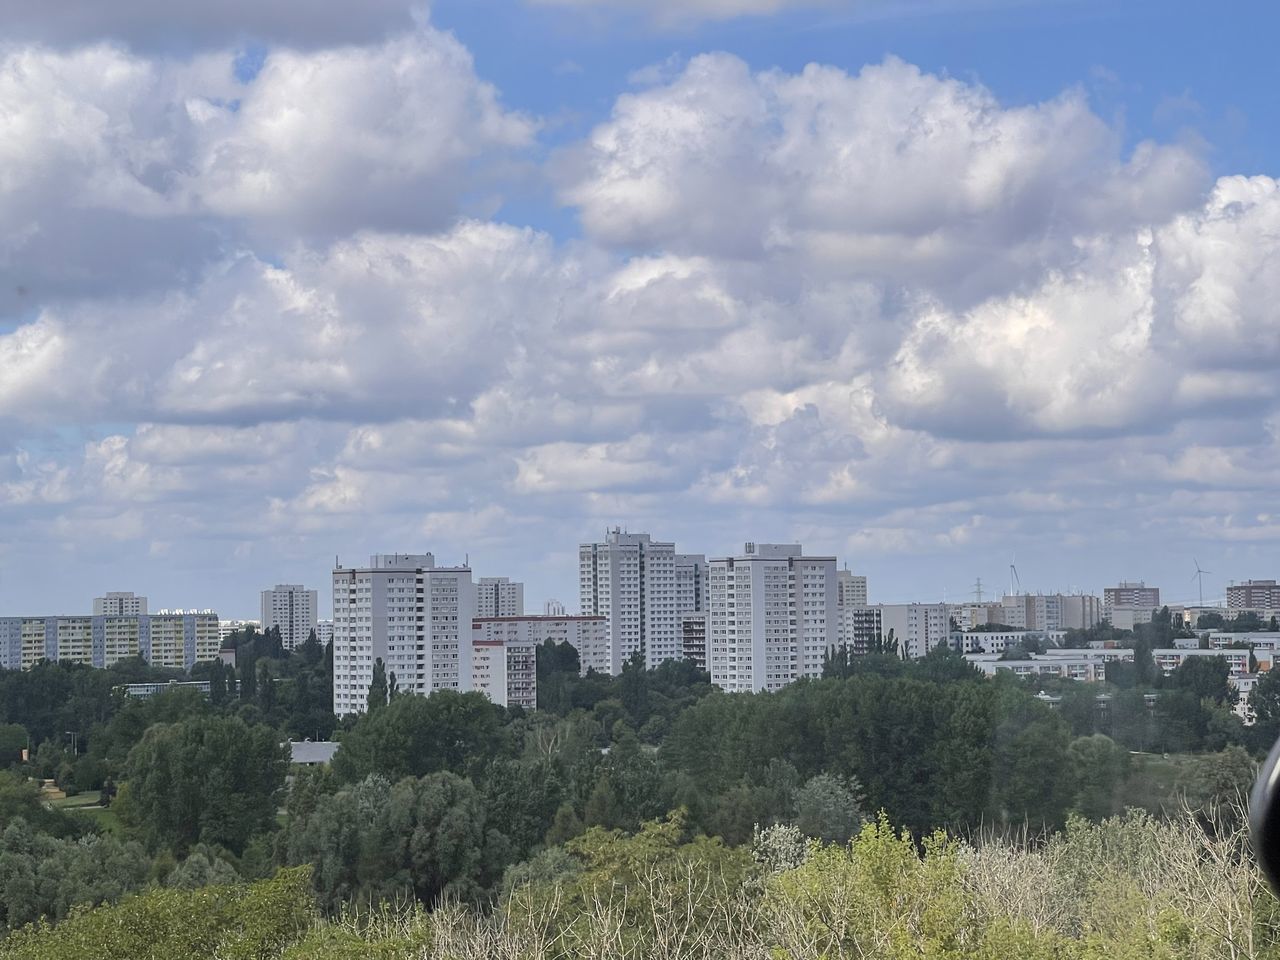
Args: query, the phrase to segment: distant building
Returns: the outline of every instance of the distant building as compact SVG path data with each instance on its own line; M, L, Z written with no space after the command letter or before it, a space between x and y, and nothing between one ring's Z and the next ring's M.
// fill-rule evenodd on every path
M138 616L147 614L148 599L144 596L138 596L131 592L108 593L102 597L93 598L93 616Z
M566 615L567 611L564 603L555 599L547 599L543 605L543 614L547 616L558 617L562 617Z
M1241 611L1280 611L1280 587L1275 579L1269 580L1249 580L1227 587L1227 606L1232 616Z
M1080 594L1018 594L1004 596L996 619L984 621L990 623L997 622L1014 628L1043 631L1054 631L1072 629L1086 629L1102 623L1102 602L1095 596Z
M330 764L340 745L336 742L326 741L289 741L291 765L300 766L321 766Z
M679 659L682 655L678 624L680 597L677 586L677 563L674 543L653 541L647 533L625 533L615 527L602 542L581 544L579 548L580 608L582 615L606 616L609 626L608 674L619 674L624 663L638 652L650 669L669 659ZM683 566L685 580L684 591L696 588L696 567L686 562Z
M395 673L399 690L426 695L445 688L462 692L473 690L471 628L476 608L476 589L470 567L436 567L433 554L375 554L367 567L356 568L336 567L333 572L334 636L334 712L339 716L365 712L376 660L381 660L388 675Z
M316 590L309 590L299 584L278 584L273 588L261 592L261 624L264 632L278 627L283 647L287 650L292 650L306 642L312 631L316 630L318 621L318 602Z
M523 583L514 582L505 577L482 577L477 583L477 617L499 617L520 616L524 614Z
M568 643L578 651L581 673L585 675L590 670L608 674L609 658L608 622L603 616L550 616L526 615L517 617L491 618L476 617L473 622L473 642L500 641L511 644L529 644L536 647L549 640L555 643Z
M333 620L317 620L316 630L318 643L323 647L332 642L333 636Z
M159 694L175 690L192 690L207 697L210 693L210 681L165 681L159 682L127 684L114 689L123 691L127 697L138 699L149 699Z
M519 629L514 618L476 619L473 624L472 663L474 689L485 694L495 704L506 707L520 707L531 710L537 707L536 667L537 657L537 644L532 638L529 631Z
M882 638L887 641L891 631L902 657L912 659L922 658L935 647L948 644L951 632L949 605L940 603L876 604L879 614L879 628Z
M989 677L1003 670L1019 677L1049 677L1077 680L1083 682L1099 682L1105 680L1106 665L1110 660L1133 661L1133 650L1094 651L1086 650L1054 651L1057 655L1031 655L1025 659L1011 660L1001 660L999 654L988 654L966 655L965 659Z
M220 641L224 646L231 634L245 631L251 627L257 632L261 632L262 628L261 620L232 619L230 620L220 620L219 627Z
M140 657L153 666L188 670L197 662L215 660L221 647L218 616L212 611L161 611L155 614L122 616L57 616L0 618L0 668L25 670L41 660L76 662L97 667L108 667L123 659Z
M857 576L846 570L838 570L836 576L836 603L837 615L836 642L838 646L846 646L853 650L856 646L854 638L856 633L854 611L867 607L867 580L865 576Z
M800 677L820 677L824 660L837 638L836 581L835 557L806 557L800 544L747 543L741 555L711 560L707 627L711 681L729 692L778 690Z
M1143 581L1133 582L1124 581L1115 587L1105 587L1103 598L1103 619L1118 629L1132 629L1135 624L1150 622L1153 613L1160 609L1160 590L1155 587L1147 587Z
M706 670L708 666L708 645L707 628L708 614L701 612L696 613L681 613L680 618L682 649L684 659L694 663L701 669Z
M1061 642L1066 632L1061 630L1048 631L1030 630L975 630L954 632L951 636L951 646L960 652L968 654L976 653L1003 654L1010 648L1025 647L1030 643L1037 643L1043 645L1053 645Z

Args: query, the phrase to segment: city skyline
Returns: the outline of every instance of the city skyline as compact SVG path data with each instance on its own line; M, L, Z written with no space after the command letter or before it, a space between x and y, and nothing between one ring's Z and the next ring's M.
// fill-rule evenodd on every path
M744 540L800 544L868 576L875 600L966 600L977 577L1001 590L1015 561L1024 588L1066 592L1144 578L1173 603L1198 599L1194 562L1205 568L1205 600L1223 598L1227 581L1277 576L1280 540L1274 477L1280 466L1280 357L1273 262L1280 254L1280 135L1270 121L1270 37L1280 10L1250 3L1231 16L1193 4L931 0L918 4L725 0L647 5L610 0L442 0L434 5L378 0L355 15L336 2L156 11L147 0L124 0L109 17L82 1L57 12L8 3L0 69L0 112L15 118L0 161L9 176L0 203L10 233L0 252L0 612L72 610L111 590L135 590L162 606L253 618L257 593L273 583L327 584L330 558L414 549L524 583L530 607L554 597L573 607L576 546L620 525L713 557L734 555Z

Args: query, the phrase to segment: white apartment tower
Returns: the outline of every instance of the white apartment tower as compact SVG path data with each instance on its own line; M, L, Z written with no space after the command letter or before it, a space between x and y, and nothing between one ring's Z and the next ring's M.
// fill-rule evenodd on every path
M586 616L605 616L609 623L609 643L608 672L615 675L621 672L623 664L639 652L649 668L655 667L663 661L682 658L677 581L677 567L674 543L655 542L646 534L625 533L616 528L607 534L604 542L580 544L580 613Z
M846 569L837 571L836 588L837 618L837 645L849 647L856 650L857 620L857 612L866 607L868 600L867 577L855 575Z
M700 613L707 611L707 599L709 583L709 569L705 555L699 554L675 554L676 596L677 614Z
M381 658L389 677L394 672L400 691L427 695L444 688L463 692L473 690L471 629L476 613L476 587L469 567L436 567L432 554L375 555L367 568L335 568L333 572L334 617L333 636L334 672L334 712L341 716L365 711L375 661Z
M824 659L837 640L836 563L835 557L805 557L801 545L746 544L741 556L711 560L710 565L707 640L712 681L729 692L776 691L802 676L820 677Z
M507 577L481 577L477 585L477 617L505 617L522 616L524 612L524 583L510 581Z
M261 592L261 627L264 632L274 627L279 629L283 646L288 651L305 643L313 630L318 630L318 596L316 590L307 590L302 584L278 584L273 588Z
M147 616L148 599L144 596L138 596L131 592L109 592L105 596L94 598L93 603L93 615L118 617L129 616Z

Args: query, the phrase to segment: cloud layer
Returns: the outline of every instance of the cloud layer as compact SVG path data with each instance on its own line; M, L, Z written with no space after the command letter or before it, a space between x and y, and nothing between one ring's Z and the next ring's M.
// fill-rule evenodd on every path
M294 563L322 573L332 552L433 546L442 557L472 551L539 585L570 584L576 539L622 521L715 553L751 536L796 537L864 566L878 556L961 555L1029 544L1083 550L1134 537L1275 543L1280 523L1269 504L1280 456L1277 384L1280 191L1270 177L1210 179L1201 156L1181 145L1124 142L1076 90L1034 105L1006 107L989 90L890 59L852 74L830 67L758 72L725 53L698 56L666 81L622 95L590 134L552 158L545 172L583 227L579 241L475 215L468 193L517 188L536 154L539 120L509 111L455 38L424 25L361 45L272 48L251 80L238 79L230 49L164 58L110 44L7 47L0 58L0 217L13 226L0 244L0 524L7 544L80 552L84 564L122 554L265 573Z

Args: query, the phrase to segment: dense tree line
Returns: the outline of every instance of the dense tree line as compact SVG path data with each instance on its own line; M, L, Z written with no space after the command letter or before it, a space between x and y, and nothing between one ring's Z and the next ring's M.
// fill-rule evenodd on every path
M654 845L701 836L731 874L760 830L781 825L826 842L845 843L881 815L920 844L936 830L1061 829L1074 814L1096 820L1122 811L1135 749L1206 753L1145 805L1157 809L1177 791L1203 810L1236 791L1253 769L1246 734L1233 714L1225 660L1196 657L1167 679L1143 665L1101 686L986 677L944 647L917 662L902 659L889 639L867 656L835 651L819 680L800 681L775 694L724 694L691 662L671 662L651 671L632 660L617 677L580 673L578 655L569 645L549 643L538 650L539 710L500 709L479 693L404 694L389 673L364 715L339 721L330 712L332 653L311 639L295 651L282 651L277 633L237 635L235 665L201 664L193 675L210 680L209 697L178 689L141 701L112 692L123 676L150 679L144 664L126 664L105 672L55 663L0 677L0 689L16 695L0 702L0 762L19 773L0 783L0 830L12 839L0 852L0 876L15 884L16 923L37 912L61 918L71 902L107 902L143 885L182 888L266 877L279 868L302 867L323 910L388 901L495 903L520 875L564 878L575 863L610 863L620 837L638 832ZM86 817L50 809L23 776L47 773L75 789L119 788L113 809L120 836L102 837ZM284 740L332 731L342 742L331 768L288 773ZM1280 679L1259 686L1259 729L1280 727ZM105 861L118 864L115 883L97 887L73 879ZM59 864L68 885L53 885L35 866L41 858ZM57 741L57 728L81 730L77 756ZM1161 618L1148 631L1153 646L1170 626ZM35 758L23 765L17 755L34 738Z

